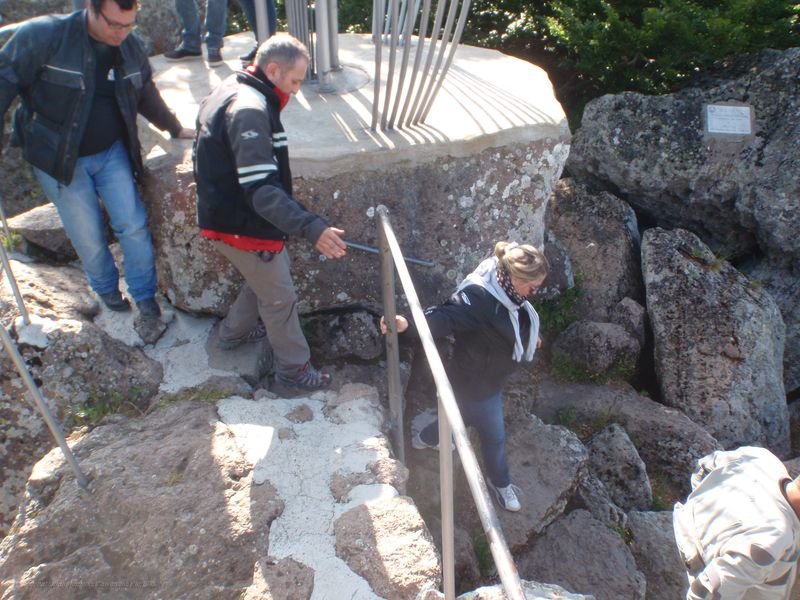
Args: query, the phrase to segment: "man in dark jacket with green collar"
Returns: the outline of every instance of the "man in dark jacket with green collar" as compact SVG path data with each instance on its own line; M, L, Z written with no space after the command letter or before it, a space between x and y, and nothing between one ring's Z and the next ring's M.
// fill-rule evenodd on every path
M299 324L296 296L284 243L289 235L302 235L328 258L344 257L346 245L340 236L344 231L331 226L321 217L310 212L292 197L292 179L289 162L287 137L280 119L280 111L302 84L309 61L307 50L299 41L289 35L276 35L260 46L253 66L227 78L200 104L194 153L194 172L197 185L198 217L201 234L240 271L246 282L219 328L220 346L227 348L268 336L274 351L277 382L283 386L308 390L323 388L330 384L330 375L316 370L309 362L310 350Z
M156 277L153 248L144 208L134 183L143 169L136 122L138 113L174 137L193 138L193 131L183 128L172 112L168 109L152 81L150 64L139 40L129 35L134 27L138 6L135 0L88 0L86 9L67 15L37 17L21 24L0 51L0 115L4 114L18 95L22 101L15 113L12 143L21 147L23 156L31 165L45 193L57 208L66 231L81 260L91 287L112 311L130 311L130 304L119 292L119 271L108 248L102 212L104 207L124 254L125 276L129 293L138 306L136 328L146 343L154 343L164 330L156 297Z

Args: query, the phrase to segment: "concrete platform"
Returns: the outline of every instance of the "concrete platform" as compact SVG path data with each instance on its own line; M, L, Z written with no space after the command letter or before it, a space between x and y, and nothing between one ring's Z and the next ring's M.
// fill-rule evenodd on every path
M568 124L563 110L557 101L547 74L537 66L495 51L468 46L459 47L452 66L425 123L408 129L371 132L375 48L370 35L340 35L340 62L350 71L362 75L367 84L347 93L319 93L319 84L308 82L284 111L283 120L289 136L294 177L325 177L356 168L372 170L399 163L424 164L443 156L461 157L475 155L486 149L539 140L569 138ZM152 58L156 82L165 99L186 126L193 126L199 103L223 78L240 68L238 57L252 48L252 33L244 33L226 38L222 53L226 64L212 69L201 59L174 63L158 56ZM167 140L152 129L143 140L146 154L155 143L167 151L189 148L189 142ZM385 74L388 70L384 62L382 89L386 88Z

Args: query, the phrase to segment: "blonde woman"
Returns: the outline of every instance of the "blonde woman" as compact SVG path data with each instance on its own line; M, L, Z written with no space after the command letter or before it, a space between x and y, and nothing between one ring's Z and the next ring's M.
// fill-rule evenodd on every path
M539 317L527 299L541 286L548 273L548 263L543 254L533 246L498 241L492 254L462 281L448 301L425 312L427 321L434 337L453 335L455 340L453 358L447 369L465 425L474 427L479 434L484 465L489 485L499 505L509 511L520 511L519 488L512 485L505 451L505 430L503 416L502 388L513 371L522 364L531 362L539 344ZM412 444L415 449L438 448L438 422L434 421L414 436ZM403 316L397 315L397 330L405 336L418 336L416 326ZM382 332L386 332L385 322L381 319Z

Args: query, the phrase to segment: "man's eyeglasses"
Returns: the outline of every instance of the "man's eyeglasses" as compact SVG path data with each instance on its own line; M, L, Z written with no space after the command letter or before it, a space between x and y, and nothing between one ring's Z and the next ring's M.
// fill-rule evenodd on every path
M133 22L125 24L110 20L105 15L102 10L97 11L104 20L110 29L117 31L131 30L136 26L135 19Z

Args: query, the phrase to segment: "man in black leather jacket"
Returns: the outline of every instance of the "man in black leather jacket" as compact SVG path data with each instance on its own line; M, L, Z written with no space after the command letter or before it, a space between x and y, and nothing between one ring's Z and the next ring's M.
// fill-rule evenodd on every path
M48 198L56 205L65 229L82 262L91 287L112 311L130 311L130 304L119 292L119 273L105 238L102 208L106 210L125 257L125 276L129 293L138 306L137 330L147 344L156 341L164 330L156 298L156 277L153 247L146 220L146 213L134 183L143 169L136 120L139 113L174 137L193 138L193 130L185 129L166 106L152 80L150 63L139 40L129 35L134 26L138 7L135 0L89 0L87 9L69 15L36 17L21 24L0 51L0 114L4 114L18 95L21 101L15 113L12 144L20 146Z

